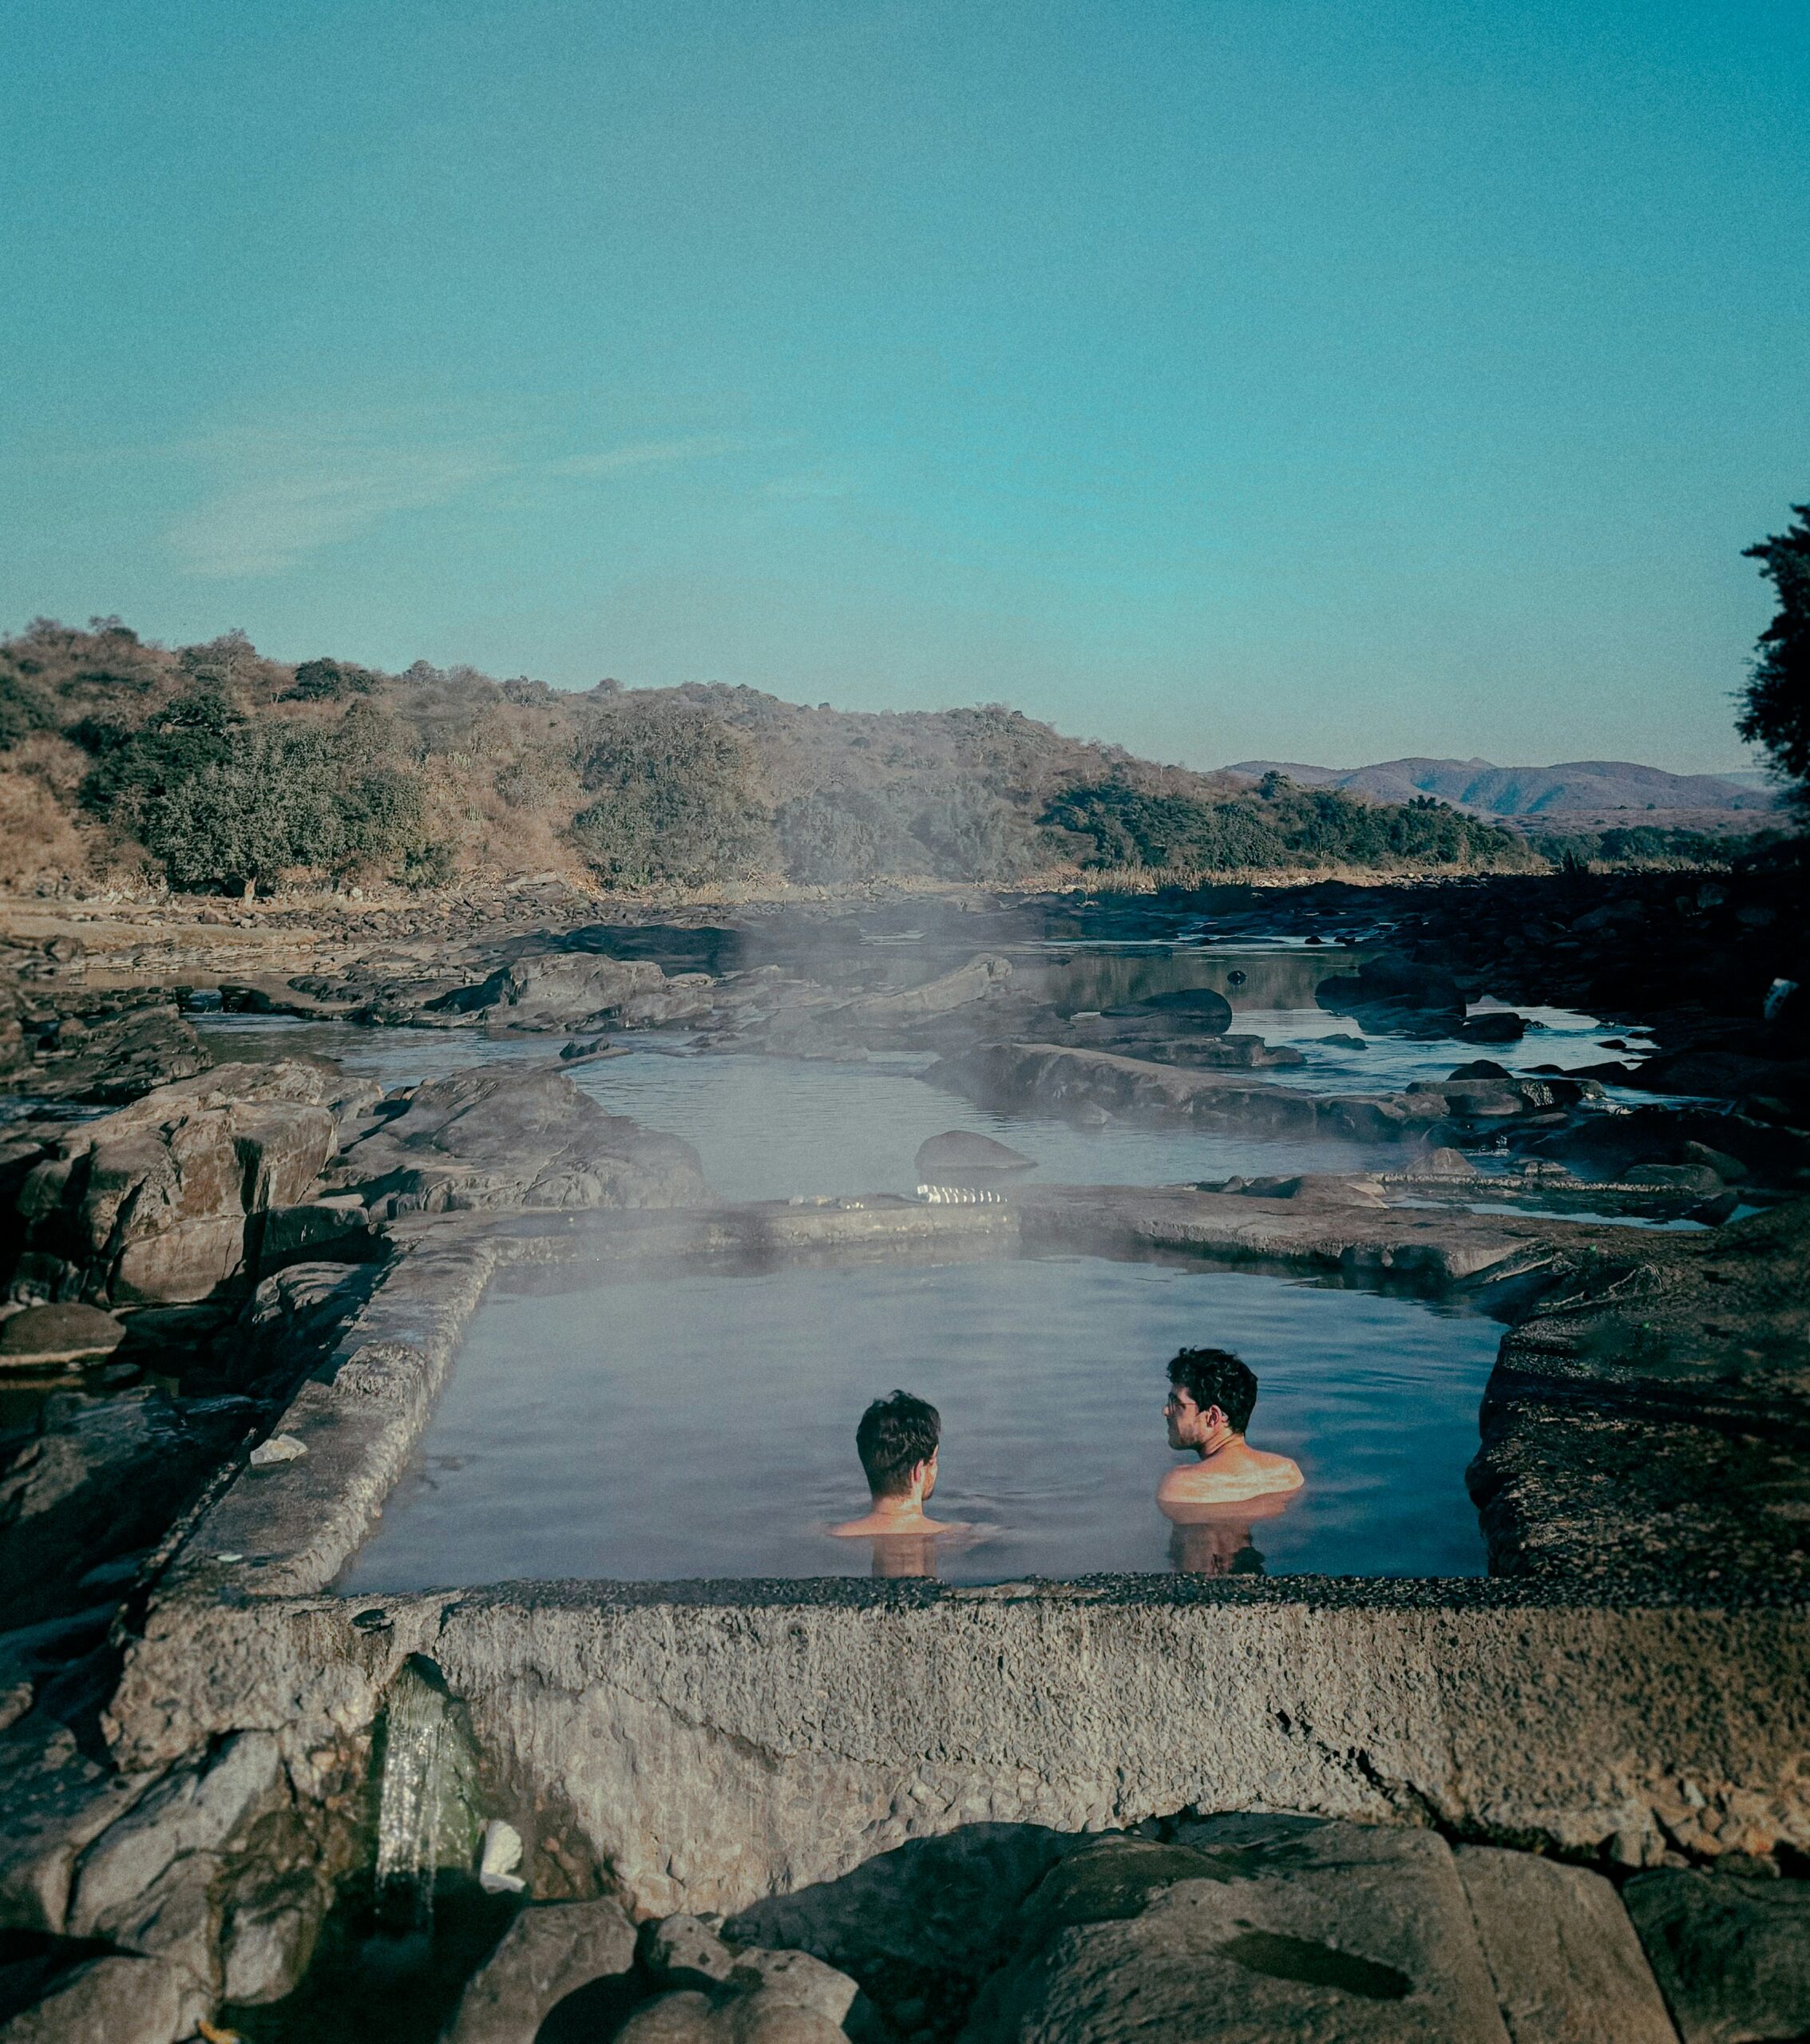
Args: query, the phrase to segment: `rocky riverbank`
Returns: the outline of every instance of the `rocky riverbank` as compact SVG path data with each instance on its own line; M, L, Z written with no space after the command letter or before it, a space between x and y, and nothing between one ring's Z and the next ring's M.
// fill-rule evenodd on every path
M346 1979L399 1684L414 1682L470 1751L469 1819L519 1832L533 1907L489 1896L491 1959L422 1978L422 2036L528 2040L560 2002L629 2038L938 2044L1116 2034L1133 2005L1212 2037L1256 1994L1270 2023L1343 2037L1782 2037L1810 2027L1810 1820L1801 1796L1804 1519L1810 1511L1810 1119L1796 902L1792 877L1552 881L1106 901L991 897L596 920L591 904L513 895L464 921L426 904L401 929L375 911L11 919L0 1200L10 1216L0 1381L12 1384L0 1446L0 1764L10 1824L0 1857L0 2038L171 2043ZM1190 1583L1135 1577L1076 1586L552 1586L350 1603L331 1589L418 1440L466 1321L500 1259L898 1256L1102 1242L1488 1301L1508 1323L1471 1474L1495 1583ZM984 1205L870 1198L801 1206L718 1201L691 1146L604 1110L570 1074L648 1031L682 1032L703 1055L914 1058L947 1095L1075 1119L1321 1136L1386 1147L1400 1167L1122 1189L1020 1185L997 1147L937 1139L923 1167ZM1027 962L1055 942L1234 942L1262 929L1325 955L1326 1024L1451 1048L1448 1076L1357 1093L1278 1083L1300 1054L1238 1029L1226 1000L1197 990L1078 1008ZM192 1017L226 1008L521 1040L538 1053L382 1092L316 1058L215 1064ZM1620 1097L1631 1071L1510 1072L1515 1003L1561 1000L1652 1036L1638 1107ZM1554 1218L1566 1205L1703 1224L1685 1234Z

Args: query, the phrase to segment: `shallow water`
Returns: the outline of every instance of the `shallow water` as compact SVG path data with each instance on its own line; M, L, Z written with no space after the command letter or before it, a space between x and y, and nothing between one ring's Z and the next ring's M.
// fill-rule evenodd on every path
M937 1573L956 1583L1170 1568L1417 1575L1480 1574L1485 1553L1462 1475L1477 1445L1477 1407L1502 1332L1492 1321L1410 1300L1182 1264L1062 1256L912 1266L800 1267L614 1280L587 1271L505 1273L481 1305L418 1452L341 1586L384 1592L521 1579L796 1576L870 1572L870 1543L835 1540L820 1527L865 1508L853 1432L867 1400L901 1384L940 1406L945 1432L936 1513L997 1530L969 1545L944 1543ZM1293 1455L1309 1480L1282 1517L1179 1537L1153 1502L1158 1480L1178 1460L1164 1444L1165 1361L1181 1345L1228 1345L1251 1364L1261 1387L1252 1444Z
M1037 1160L1025 1178L1056 1182L1152 1184L1311 1171L1347 1171L1398 1167L1400 1147L1222 1135L1117 1123L1087 1130L1051 1117L997 1115L925 1084L916 1075L925 1060L842 1062L687 1051L674 1043L659 1048L644 1042L621 1056L570 1068L570 1076L611 1111L680 1135L698 1147L709 1184L733 1201L914 1190L916 1150L929 1136L956 1127L990 1135ZM557 1058L560 1036L490 1039L477 1031L434 1032L232 1017L208 1020L201 1031L217 1056L269 1056L286 1050L329 1056L390 1087L500 1060L535 1061Z
M875 1057L856 1062L688 1052L681 1037L632 1036L627 1055L572 1069L574 1080L611 1111L683 1136L699 1149L709 1182L725 1198L739 1200L913 1190L916 1149L929 1135L956 1126L992 1135L1036 1159L1028 1178L1046 1182L1149 1185L1301 1172L1400 1169L1401 1148L1118 1124L1085 1130L1052 1115L996 1114L926 1087L916 1075L933 1060L921 1056ZM1353 969L1360 953L1278 942L1236 947L1016 949L1013 970L1065 1011L1115 1006L1184 988L1213 987L1232 1002L1234 1029L1301 1050L1305 1066L1254 1072L1251 1079L1333 1092L1388 1092L1419 1079L1441 1079L1479 1052L1449 1039L1427 1042L1368 1032L1315 1004L1319 984ZM489 1037L481 1030L428 1031L307 1023L288 1018L213 1016L196 1025L217 1057L267 1056L283 1049L330 1056L390 1089L500 1059L536 1060L556 1056L561 1036ZM1544 1062L1570 1068L1616 1056L1600 1047L1601 1024L1568 1010L1522 1010L1540 1025L1518 1044L1482 1052L1514 1071ZM953 961L906 952L882 961L885 976L909 984ZM1314 1042L1330 1034L1363 1040L1361 1050Z

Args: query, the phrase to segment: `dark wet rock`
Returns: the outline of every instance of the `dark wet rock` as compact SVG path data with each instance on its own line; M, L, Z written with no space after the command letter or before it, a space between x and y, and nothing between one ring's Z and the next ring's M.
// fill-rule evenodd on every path
M179 1970L153 1959L109 1955L86 1960L58 1975L38 2002L0 2026L0 2044L173 2044L193 2034L192 1995Z
M1476 1167L1463 1152L1452 1147L1435 1147L1412 1162L1408 1168L1411 1175L1440 1178L1467 1178L1476 1176Z
M1696 1142L1734 1159L1751 1175L1764 1182L1788 1182L1792 1173L1810 1165L1810 1137L1749 1116L1705 1107L1641 1106L1623 1113L1591 1115L1535 1139L1529 1147L1532 1153L1592 1175L1619 1180L1634 1164L1693 1163L1685 1146Z
M491 1957L468 1984L446 2037L446 2044L533 2044L545 2019L560 2002L593 1981L628 1974L636 1959L636 1931L614 1901L600 1899L532 1906L517 1916Z
M1683 2044L1750 2044L1753 2040L1794 2040L1810 2034L1810 1881L1751 1880L1681 1869L1640 1873L1626 1884L1624 1900L1675 2020Z
M1387 1204L1380 1180L1366 1175L1304 1174L1229 1180L1222 1189L1246 1197L1296 1200L1311 1205L1380 1207Z
M421 1085L397 1113L347 1147L328 1177L333 1190L357 1190L371 1208L384 1214L523 1206L546 1208L663 1207L706 1204L711 1197L696 1152L681 1139L608 1112L554 1065L525 1069L487 1067Z
M159 1091L130 1107L71 1129L28 1176L17 1198L26 1244L12 1285L15 1296L117 1302L200 1300L243 1273L246 1264L248 1217L299 1201L334 1151L347 1088L335 1073L309 1063L287 1060L269 1064L235 1064Z
M426 1012L452 1015L486 1014L492 1026L529 1032L572 1031L607 1026L644 1027L701 1016L710 1008L711 982L705 974L686 974L670 980L659 965L646 961L624 961L584 951L534 956L502 967L477 984L455 989L423 1004Z
M103 1357L113 1352L126 1337L125 1324L109 1313L81 1303L68 1302L27 1308L0 1323L0 1369L44 1367Z
M1727 1184L1738 1183L1748 1176L1747 1168L1737 1158L1703 1143L1686 1139L1680 1144L1680 1163L1707 1169Z
M1456 1033L1463 1041L1483 1044L1508 1044L1520 1040L1525 1034L1527 1025L1522 1016L1511 1011L1488 1011L1468 1017Z
M67 1606L78 1578L105 1557L138 1548L161 1533L176 1511L248 1428L254 1409L244 1398L176 1401L156 1387L143 1386L103 1399L65 1393L43 1401L34 1432L15 1442L0 1488L0 1624L26 1625Z
M1810 1061L1747 1056L1717 1049L1699 1049L1650 1057L1640 1068L1640 1084L1650 1091L1734 1099L1752 1095L1773 1098L1798 1115L1810 1113Z
M1448 1075L1449 1080L1455 1081L1482 1079L1509 1079L1511 1075L1506 1068L1491 1060L1479 1059L1456 1067Z
M1456 1849L1457 1863L1511 2044L1674 2044L1675 2034L1650 1965L1614 1888L1602 1875L1526 1852L1462 1845Z
M1810 1515L1810 1202L1799 1202L1701 1235L1651 1237L1618 1258L1592 1254L1569 1270L1554 1302L1534 1309L1506 1339L1482 1403L1480 1449L1467 1476L1489 1543L1491 1572L1585 1583L1611 1579L1726 1595L1747 1583L1791 1594L1810 1583L1810 1555L1802 1531Z
M959 1172L1014 1173L1035 1167L1035 1160L991 1138L967 1131L948 1131L928 1139L917 1150L914 1164L919 1178L929 1181Z
M1315 1100L1305 1092L1261 1085L1242 1085L1170 1066L1090 1049L1032 1043L984 1044L933 1067L925 1075L929 1082L992 1107L1011 1109L1037 1106L1074 1119L1086 1112L1190 1120L1209 1126L1301 1134L1313 1128Z
M173 1006L160 1004L139 1007L87 1024L67 1017L49 1041L50 1051L16 1073L13 1083L43 1098L117 1106L137 1100L156 1089L208 1072L214 1060L192 1028Z
M1328 1012L1359 1017L1367 1029L1414 1028L1458 1034L1465 1021L1465 1003L1455 978L1444 969L1387 953L1361 964L1355 975L1324 980L1317 991L1317 1005Z
M1173 1843L1109 1836L1066 1857L1021 1911L1022 1943L1015 1959L980 1994L963 2044L1004 2044L1026 2037L1312 2037L1329 2044L1373 2039L1376 2044L1502 2044L1504 2028L1452 1850L1434 1833L1281 1817L1230 1817L1179 1824Z
M1209 1034L1222 1034L1230 1029L1234 1016L1233 1007L1225 996L1211 988L1198 988L1173 990L1151 996L1139 1002L1103 1011L1109 1016L1115 1018L1157 1019L1172 1028L1179 1024Z

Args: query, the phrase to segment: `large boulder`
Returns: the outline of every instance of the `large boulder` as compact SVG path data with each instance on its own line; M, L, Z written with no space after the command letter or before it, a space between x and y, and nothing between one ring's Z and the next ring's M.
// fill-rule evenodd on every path
M1209 988L1176 989L1151 996L1140 1002L1107 1009L1104 1013L1114 1018L1159 1018L1169 1028L1189 1028L1210 1034L1222 1034L1230 1029L1234 1013L1226 996Z
M58 1975L38 2002L0 2026L0 2044L171 2044L193 2034L192 1993L180 1970L156 1959L105 1955L85 1961Z
M1107 1836L1056 1865L1024 1907L1019 1953L978 1998L963 2044L1017 2044L1021 2038L1306 2038L1331 2044L1507 2044L1495 1991L1450 1848L1432 1832L1281 1817L1228 1816L1180 1826L1174 1842Z
M116 1106L137 1100L159 1087L206 1072L213 1064L212 1055L173 1006L157 1002L91 1020L65 1015L46 1043L48 1047L30 1068L29 1090L41 1096Z
M85 1300L97 1303L177 1302L202 1299L240 1276L247 1266L247 1218L299 1201L333 1155L350 1088L335 1072L303 1060L232 1065L159 1089L130 1106L70 1130L28 1175L16 1200L26 1245L12 1282L15 1297Z
M1328 1012L1357 1017L1372 1030L1393 1028L1457 1033L1465 1022L1465 1000L1453 976L1444 969L1386 953L1360 965L1355 976L1343 976L1321 982L1315 994L1318 1007Z
M99 1359L110 1353L125 1338L126 1329L123 1321L98 1308L71 1302L25 1308L0 1323L0 1368L35 1369Z
M385 1215L460 1209L671 1207L707 1204L711 1197L696 1151L676 1136L645 1129L630 1118L611 1115L555 1066L489 1066L425 1083L396 1104L396 1112L349 1146L328 1176L334 1187L358 1190L369 1206Z
M709 1011L712 980L704 973L687 973L670 977L652 961L618 959L582 951L557 953L524 959L504 967L475 986L459 988L425 1004L430 1012L485 1012L492 1027L529 1032L580 1032L609 1026L644 1027L692 1018Z
M1615 1889L1602 1875L1527 1852L1461 1845L1455 1856L1513 2044L1675 2044L1674 2033L1652 1971Z
M916 1155L915 1169L920 1180L947 1179L951 1175L982 1174L990 1177L1034 1169L1035 1160L988 1136L966 1131L951 1130L930 1138L920 1146Z
M530 1907L517 1915L491 1957L468 1984L446 2037L446 2044L533 2044L547 2017L567 1997L598 1979L625 1975L635 1963L636 1933L621 1909L613 1900L599 1899Z

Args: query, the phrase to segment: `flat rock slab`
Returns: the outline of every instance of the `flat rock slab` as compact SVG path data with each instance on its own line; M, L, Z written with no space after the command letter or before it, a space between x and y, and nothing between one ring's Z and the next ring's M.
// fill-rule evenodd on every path
M1343 2044L1510 2044L1451 1849L1435 1833L1309 1820L1230 1816L1182 1826L1173 1844L1113 1837L1071 1856L1052 1872L1024 1907L1021 1956L982 1992L964 2044L1005 2044L1031 2038L1107 2044L1157 2038L1261 2044L1280 2038Z
M1685 2044L1787 2044L1810 2034L1810 1881L1746 1880L1733 1876L1666 1869L1636 1876L1625 1888L1624 1899Z
M1490 1848L1459 1847L1456 1858L1512 2044L1675 2044L1675 2032L1638 1939L1613 1885L1599 1874L1529 1854Z
M38 1368L105 1356L118 1346L127 1332L124 1323L109 1313L76 1301L30 1307L0 1323L0 1368Z

